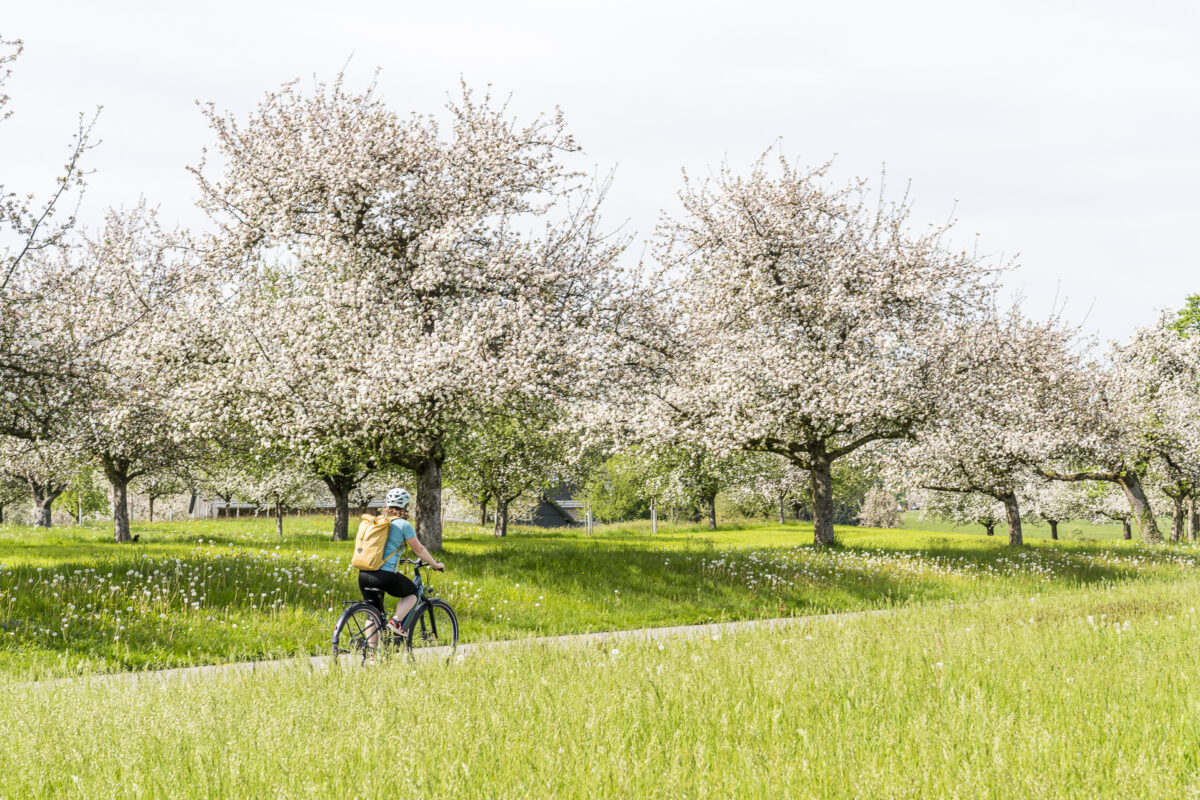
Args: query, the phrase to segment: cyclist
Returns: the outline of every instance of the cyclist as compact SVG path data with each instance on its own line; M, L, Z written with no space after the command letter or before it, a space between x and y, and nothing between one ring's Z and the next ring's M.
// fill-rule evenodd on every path
M394 616L390 617L386 628L402 637L408 635L403 628L403 620L416 603L417 588L411 579L397 571L406 544L411 547L416 556L426 562L434 569L440 571L444 570L444 564L436 560L416 537L415 529L408 521L409 514L410 494L402 488L393 488L386 493L384 515L392 517L384 553L389 555L378 570L371 571L359 570L359 587L365 600L375 606L382 616L387 617L382 591L400 599ZM368 589L383 590L369 592Z

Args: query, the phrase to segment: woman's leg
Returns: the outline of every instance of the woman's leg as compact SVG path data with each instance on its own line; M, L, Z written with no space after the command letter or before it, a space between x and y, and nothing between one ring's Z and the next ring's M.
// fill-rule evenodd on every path
M406 576L397 572L392 574L388 587L388 593L400 599L395 612L392 618L396 625L402 626L405 618L415 605L417 598L417 589L414 583Z
M393 618L397 625L402 625L405 618L415 605L417 598L415 594L402 597L398 604Z
M381 617L387 618L386 608L384 602L384 587L380 586L377 572L371 573L360 571L359 576L359 583L360 591L365 601L375 607L379 612ZM374 620L369 620L364 628L364 632L367 636L370 648L378 647L378 633Z

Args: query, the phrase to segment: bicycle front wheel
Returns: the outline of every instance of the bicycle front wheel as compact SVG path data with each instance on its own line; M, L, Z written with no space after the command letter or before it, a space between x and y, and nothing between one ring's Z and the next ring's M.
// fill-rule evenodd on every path
M381 641L385 635L383 631L384 623L376 609L369 604L361 603L349 607L344 611L335 628L332 640L332 651L334 663L340 666L359 666L376 657L379 651Z
M453 610L444 600L435 599L424 602L415 618L410 618L407 645L414 658L424 652L431 656L442 656L436 648L445 648L444 654L447 662L452 658L455 652L459 635L459 623Z

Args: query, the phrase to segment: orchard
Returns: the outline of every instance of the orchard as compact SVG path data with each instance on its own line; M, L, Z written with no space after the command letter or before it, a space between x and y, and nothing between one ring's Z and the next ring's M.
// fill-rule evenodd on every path
M190 168L209 225L196 231L165 230L149 202L110 212L93 228L66 211L86 179L90 129L85 118L48 195L4 189L3 295L0 299L0 466L7 505L29 503L33 523L47 528L64 497L84 509L72 487L85 475L104 479L116 541L130 539L130 492L155 500L184 492L270 511L282 536L285 509L331 502L333 540L348 538L351 506L364 506L392 482L414 487L417 535L431 548L441 548L444 487L465 500L503 537L511 517L563 486L590 493L595 519L661 514L717 523L719 502L749 516L812 518L816 547L835 544L834 524L895 517L902 504L990 531L1004 523L1010 544L1020 546L1028 519L1056 526L1069 519L1118 520L1148 543L1164 538L1155 514L1170 515L1170 539L1196 538L1200 483L1200 347L1194 297L1180 314L1150 320L1127 341L1103 351L1055 315L1040 320L1001 296L1000 280L1011 265L952 248L953 227L915 225L912 202L862 180L836 183L827 164L807 169L771 151L744 169L726 164L705 180L684 175L676 212L664 213L641 263L629 267L632 236L615 233L602 216L608 180L578 168L579 148L561 111L521 119L486 93L462 86L441 111L407 113L340 75L305 90L294 82L267 92L248 116L202 105L211 147ZM8 43L3 58L15 62L20 45Z

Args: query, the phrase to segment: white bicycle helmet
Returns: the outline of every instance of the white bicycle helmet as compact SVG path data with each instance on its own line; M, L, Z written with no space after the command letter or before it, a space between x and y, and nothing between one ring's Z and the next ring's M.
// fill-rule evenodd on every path
M406 509L409 505L411 498L409 492L401 488L393 488L386 493L384 505L387 507L394 507L402 509Z

